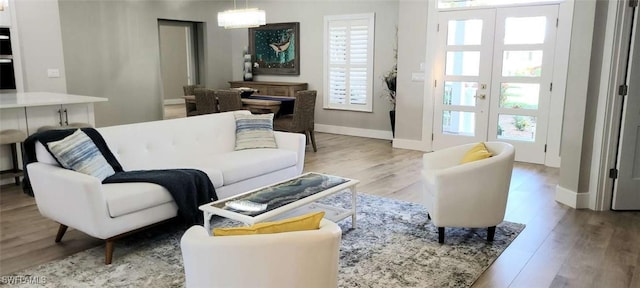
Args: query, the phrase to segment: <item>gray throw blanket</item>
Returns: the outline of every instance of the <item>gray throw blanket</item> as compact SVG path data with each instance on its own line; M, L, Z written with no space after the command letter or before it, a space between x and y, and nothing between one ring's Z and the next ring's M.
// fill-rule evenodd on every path
M98 131L92 128L82 128L81 130L89 136L116 173L106 179L101 183L118 183L143 182L161 185L169 191L178 207L178 216L186 225L203 224L202 212L197 207L218 199L211 181L206 173L196 169L177 169L155 170L125 171L109 149L106 143ZM24 143L25 153L23 160L24 167L33 162L37 162L35 147L36 143L41 141L48 150L46 143L60 140L72 134L77 129L69 129L65 130L52 130L35 133L27 138ZM26 193L33 196L28 174L25 169L23 189Z

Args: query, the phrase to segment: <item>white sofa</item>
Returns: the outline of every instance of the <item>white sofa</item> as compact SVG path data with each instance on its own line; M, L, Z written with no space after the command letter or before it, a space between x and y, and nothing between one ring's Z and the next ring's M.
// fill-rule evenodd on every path
M98 128L110 149L126 171L155 169L192 168L202 170L209 176L215 188L217 196L221 199L302 174L305 152L305 138L302 134L274 132L278 149L252 149L235 151L235 118L232 112L176 119ZM72 227L94 237L107 240L106 263L110 263L114 240L128 232L175 217L177 213L177 207L168 191L161 186L149 183L124 183L102 184L98 178L61 168L41 143L36 143L37 162L29 164L27 168L37 206L41 214L61 224L56 241L60 241L67 227Z
M297 287L316 288L337 287L337 283L341 230L338 225L328 220L323 219L318 230L301 231L272 234L233 236L211 236L202 226L194 226L186 231L181 240L181 247L184 263L186 287L220 287L229 288L260 287L264 288L277 287Z

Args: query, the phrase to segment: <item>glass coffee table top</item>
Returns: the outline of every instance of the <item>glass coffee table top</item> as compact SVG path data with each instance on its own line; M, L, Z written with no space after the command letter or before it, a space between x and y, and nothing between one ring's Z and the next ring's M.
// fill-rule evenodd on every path
M217 208L228 210L248 216L256 216L270 211L329 189L349 181L349 179L334 176L315 173L307 173L296 178L271 186L260 189L247 194L238 195L238 197L232 197L223 201L218 201L210 205ZM245 211L232 208L226 205L232 201L249 201L256 204L267 204L266 209L259 211Z

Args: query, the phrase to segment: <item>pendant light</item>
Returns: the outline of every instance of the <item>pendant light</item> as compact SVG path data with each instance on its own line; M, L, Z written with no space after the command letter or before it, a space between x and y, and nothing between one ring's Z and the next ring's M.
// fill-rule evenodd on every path
M237 9L236 4L236 0L234 0L234 9L221 12L218 12L218 26L223 27L226 29L237 28L244 28L257 27L266 24L266 16L264 10L260 10L256 8L248 8L248 0L245 0L246 4L244 9Z

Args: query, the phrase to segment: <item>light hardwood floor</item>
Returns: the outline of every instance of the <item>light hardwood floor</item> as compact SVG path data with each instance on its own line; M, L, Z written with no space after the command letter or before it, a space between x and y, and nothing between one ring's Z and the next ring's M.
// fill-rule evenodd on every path
M526 224L526 228L476 282L473 287L640 287L640 212L596 212L588 210L575 210L553 201L559 170L538 165L515 163L506 215L506 220ZM420 180L421 152L391 148L390 141L321 133L317 133L318 152L314 152L307 146L305 170L333 174L360 180L358 192L409 201L416 201L421 190ZM64 257L91 247L103 245L102 241L91 238L71 228L61 243L53 243L58 225L40 216L32 198L24 194L15 185L0 186L0 276L35 265Z

